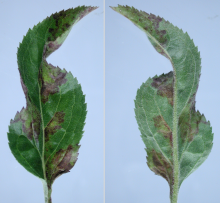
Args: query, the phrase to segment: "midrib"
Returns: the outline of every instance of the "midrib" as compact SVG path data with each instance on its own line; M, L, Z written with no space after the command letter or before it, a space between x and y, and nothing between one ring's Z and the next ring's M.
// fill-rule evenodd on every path
M46 181L46 177L45 164L44 156L45 144L45 138L44 123L43 114L41 101L41 97L40 90L41 90L39 84L39 82L38 81L39 96L40 111L41 117L42 129L43 137L42 152L41 161L42 159L42 167L45 181Z
M177 135L178 129L178 123L177 104L177 86L176 73L172 59L167 51L148 31L147 34L166 54L168 56L173 68L174 78L174 88L173 92L174 97L173 114L173 134L172 132L173 137L172 141L173 147L172 152L173 150L173 175L174 181L172 191L172 195L171 199L172 203L176 203L177 202L179 186L179 171L178 152L178 139ZM145 30L144 30L145 32L147 31Z

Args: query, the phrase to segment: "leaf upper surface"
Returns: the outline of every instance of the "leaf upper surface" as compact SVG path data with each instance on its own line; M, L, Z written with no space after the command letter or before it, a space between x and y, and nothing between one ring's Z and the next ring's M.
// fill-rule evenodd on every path
M97 7L88 7L82 6L74 9L70 9L53 14L31 29L30 28L19 47L17 55L22 87L26 98L27 106L17 113L14 120L11 120L8 136L10 149L17 160L22 165L30 172L36 176L46 181L49 188L57 177L64 173L68 172L74 165L77 159L80 139L82 138L86 115L86 108L85 97L82 91L81 86L71 73L47 63L46 58L54 51L60 47L68 35L73 25Z

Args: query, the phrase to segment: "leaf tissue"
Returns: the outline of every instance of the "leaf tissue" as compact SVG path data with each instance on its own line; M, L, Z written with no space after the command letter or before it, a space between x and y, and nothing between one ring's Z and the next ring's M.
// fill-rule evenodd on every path
M112 7L112 9L123 15L131 21L147 34L148 39L156 50L158 52L170 60L173 68L171 72L150 78L138 89L135 102L135 110L136 118L141 134L142 139L146 147L147 157L147 164L152 171L166 179L170 187L170 197L171 203L177 203L179 189L183 181L203 163L209 154L212 148L213 134L210 126L210 122L206 120L205 116L195 109L195 98L198 87L201 70L201 61L200 54L192 39L190 39L189 35L162 18L127 6Z
M68 172L74 165L77 160L80 139L82 138L86 115L86 107L85 98L80 85L77 80L71 73L47 63L46 59L49 55L60 47L65 40L74 24L75 24L86 15L98 7L92 7L80 6L73 9L63 10L48 17L28 31L22 42L19 46L17 54L18 68L20 73L21 83L26 99L26 107L16 114L14 120L11 120L8 134L9 146L12 153L20 164L28 171L42 180L44 188L45 203L51 203L52 184L58 176Z

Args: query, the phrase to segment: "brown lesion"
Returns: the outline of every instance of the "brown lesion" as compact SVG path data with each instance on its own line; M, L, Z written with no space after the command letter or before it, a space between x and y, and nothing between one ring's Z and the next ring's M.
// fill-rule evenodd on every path
M58 130L62 128L61 125L64 121L65 114L62 110L62 112L56 112L53 117L48 124L45 129L45 142L48 142L50 138L50 136L54 135Z
M155 15L150 13L150 16L148 13L148 18L153 24L156 29L160 28L159 27L159 23L164 19L160 18L162 17L156 16ZM146 11L145 13L147 14Z
M24 83L24 82L21 76L20 69L18 69L20 74L20 80L23 91L25 95L26 101L28 98L28 90L25 84Z
M199 130L199 123L204 122L202 119L203 115L201 115L199 111L196 111L195 106L195 101L196 93L198 89L198 85L197 83L196 91L191 96L189 100L187 105L181 114L179 120L180 132L181 138L185 143L185 141L192 142L193 140L194 135L198 134ZM200 78L200 75L199 76Z
M51 27L49 30L50 35L47 40L48 41L54 41L66 31L68 30L70 26L74 23L74 19L79 18L79 20L92 11L98 7L86 7L84 6L80 7L80 6L73 9L71 9L63 10L57 13L52 14L51 19L51 20L55 21L55 22L52 29Z
M23 91L25 95L26 101L26 108L23 107L21 111L16 113L15 120L12 122L17 122L20 120L22 123L22 130L24 134L25 135L26 135L29 140L32 141L34 137L36 143L38 143L38 139L40 132L40 123L41 121L40 114L37 108L31 103L30 98L28 94L28 89L25 84L21 76L20 69L19 70L20 76L20 80Z
M173 182L173 168L167 160L161 155L162 154L157 152L153 149L151 152L152 161L151 165L149 162L148 164L149 168L157 175L159 175L166 179L170 186L172 186ZM148 162L150 161L148 158Z
M44 46L43 55L44 60L45 59L52 53L58 49L59 49L59 47L63 44L58 44L58 42L56 41L50 41Z
M149 14L144 11L140 11L134 8L135 7L124 6L120 6L119 4L118 8L114 8L113 6L113 9L117 11L133 22L137 25L141 27L146 31L152 35L156 40L160 42L161 45L163 45L167 43L167 34L166 30L159 30L160 24L163 20L163 18L156 16L153 14Z
M68 29L71 25L69 23L67 23L65 24L63 25Z
M189 131L190 132L189 135L189 142L191 142L193 140L194 136L198 134L199 130L199 125L200 123L204 123L207 124L207 122L206 121L202 121L203 114L202 116L199 111L195 111L194 107L192 110L191 108L191 121Z
M73 151L74 151L72 146L71 145L67 148L66 153L64 157L60 163L58 164L57 168L60 168L58 169L66 172L69 172L70 170L74 165L71 165L70 163L72 156Z
M34 137L36 142L38 143L39 139L38 141L39 138L41 125L41 118L40 113L36 107L32 105L31 112L32 121L31 126L32 126L31 128L33 129L32 134L33 132L33 137Z
M200 112L195 110L195 94L194 94L189 101L187 105L181 114L179 118L179 122L178 123L180 130L180 135L183 142L192 142L195 135L197 135L199 131L199 125L202 121L203 123L202 119L203 115L200 114Z
M167 74L162 74L161 76L153 78L153 83L152 81L151 86L157 89L157 94L168 99L169 105L170 103L173 107L173 73L172 71ZM153 118L154 122L154 126L156 127L157 131L157 132L161 133L164 137L169 139L170 140L170 144L172 147L172 130L164 119L162 115L158 115Z
M70 145L66 148L68 149L61 149L58 151L56 153L51 161L47 163L47 174L48 184L49 182L51 186L52 185L56 178L65 173L68 173L74 166L77 160L78 153L77 153L80 146L78 145L77 144L74 148L72 145Z
M153 83L152 81L151 86L157 89L157 94L163 97L165 97L167 98L169 103L173 106L173 85L174 81L173 77L173 73L171 70L170 72L166 74L162 74L161 76L153 78Z
M170 144L172 147L172 131L171 129L164 119L160 114L159 116L155 116L153 119L154 121L154 125L156 128L158 133L162 134L165 138L170 140Z
M150 13L151 14L149 14L145 12L144 12L147 17L152 24L148 25L145 27L144 28L147 32L151 33L156 39L157 40L162 44L165 44L167 41L166 34L167 34L166 30L159 30L159 25L161 21L162 23L163 18L160 17ZM147 19L142 19L145 20Z
M38 143L38 139L40 132L40 119L41 121L40 115L37 109L31 104L30 103L28 99L27 102L27 107L25 108L23 107L20 112L17 112L15 116L14 120L11 120L11 123L14 123L21 122L22 124L21 128L22 134L26 136L30 141L33 141L33 137L35 139L36 143Z
M80 15L79 20L80 20L89 13L98 8L99 7L87 7Z
M63 23L62 25L63 19L65 19L66 18L68 14L71 9L69 9L65 11L63 10L60 11L60 12L52 14L51 17L52 19L50 20L55 20L55 25L49 29L50 36L48 37L47 41L55 41L56 39L60 34L61 29L63 28ZM70 27L70 22L68 23L69 25Z
M164 49L160 48L162 47L157 44L155 43L154 42L153 46L156 50L157 52L164 56L168 59L170 60L170 57L165 53Z
M170 104L173 106L173 86L172 84L168 84L165 86L161 85L158 89L158 94L163 97L167 97Z
M66 77L67 73L66 71L60 71L62 70L58 67L54 67L53 65L47 63L46 60L42 60L44 61L42 62L39 76L41 81L41 88L42 102L45 103L48 101L49 95L52 95L58 92L59 92L59 86L66 83L67 81Z

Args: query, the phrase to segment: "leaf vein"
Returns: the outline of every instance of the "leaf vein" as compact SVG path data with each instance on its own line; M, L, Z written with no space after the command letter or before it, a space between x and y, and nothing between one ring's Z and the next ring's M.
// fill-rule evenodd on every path
M144 108L142 107L144 106L138 108L142 108L144 112L146 118L146 122L149 130L155 142L160 150L162 154L166 159L169 163L171 166L171 162L170 161L166 156L159 145L154 136L154 135L151 130L148 123L146 112ZM143 127L142 128L143 130Z

